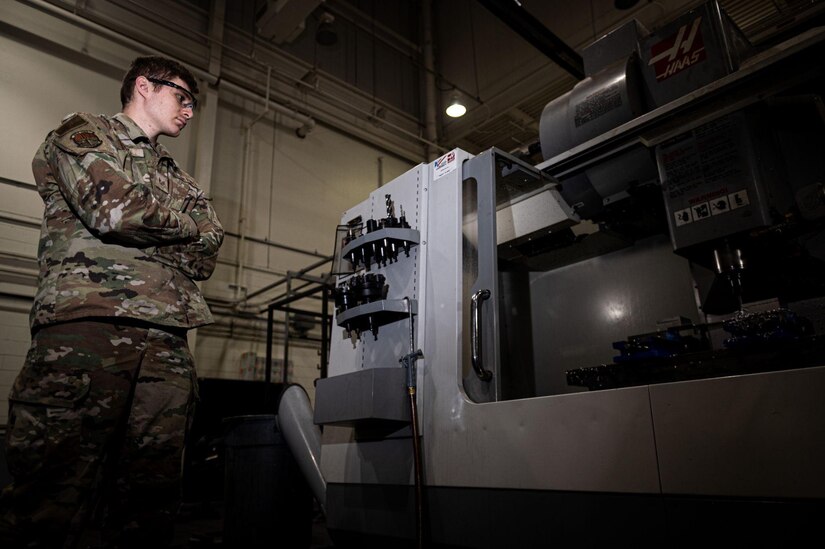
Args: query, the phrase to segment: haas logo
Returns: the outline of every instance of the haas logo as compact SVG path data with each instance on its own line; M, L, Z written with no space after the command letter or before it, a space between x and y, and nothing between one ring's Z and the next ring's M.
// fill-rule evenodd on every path
M648 65L653 65L657 80L662 81L693 65L706 59L706 53L700 29L701 17L697 17L692 23L688 23L680 27L677 33L666 38L651 47L651 58Z

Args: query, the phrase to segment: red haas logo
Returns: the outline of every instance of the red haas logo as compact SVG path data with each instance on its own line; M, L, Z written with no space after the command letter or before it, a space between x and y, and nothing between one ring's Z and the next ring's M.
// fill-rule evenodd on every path
M681 26L676 34L670 36L651 47L651 58L648 64L654 66L657 80L664 80L693 65L707 58L700 29L701 17L699 17L692 22L688 30L688 24Z

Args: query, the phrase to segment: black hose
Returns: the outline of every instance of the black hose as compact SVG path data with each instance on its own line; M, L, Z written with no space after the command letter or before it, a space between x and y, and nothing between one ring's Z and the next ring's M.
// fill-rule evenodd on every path
M412 429L414 460L415 484L416 518L416 531L417 545L418 549L423 549L424 532L423 523L424 518L423 505L423 495L422 493L423 487L421 451L419 432L418 417L416 399L416 387L409 387L408 390L412 422Z

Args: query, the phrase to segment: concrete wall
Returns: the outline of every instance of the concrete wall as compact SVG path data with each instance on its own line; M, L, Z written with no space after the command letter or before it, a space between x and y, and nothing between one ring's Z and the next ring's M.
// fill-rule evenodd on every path
M131 58L142 53L80 30L39 11L6 2L0 9L0 166L0 425L7 421L7 394L29 346L28 313L36 281L36 249L43 206L33 186L30 161L41 140L66 114L75 111L113 114L119 110L119 79ZM382 181L388 181L410 168L412 164L320 125L305 140L297 137L289 123L268 114L252 129L245 229L248 238L275 242L324 255L332 254L335 227L342 211L361 200ZM194 173L198 160L209 159L213 202L227 231L239 233L239 195L246 128L264 107L220 90L214 133L214 151L198 147L198 117L179 139L163 141L186 171ZM200 376L238 378L242 353L265 354L263 323L259 321L254 329L231 327L237 320L226 314L227 309L216 309L219 327L200 330L193 343ZM319 258L247 240L244 249L244 270L240 285L249 293L277 280L287 271L301 269ZM218 302L235 300L237 238L227 236L215 275L202 286L208 299ZM319 362L317 345L297 345L289 353L296 380L313 395ZM259 304L279 293L275 290L250 301ZM318 302L308 301L300 307L319 309ZM281 348L275 347L275 357L281 356Z

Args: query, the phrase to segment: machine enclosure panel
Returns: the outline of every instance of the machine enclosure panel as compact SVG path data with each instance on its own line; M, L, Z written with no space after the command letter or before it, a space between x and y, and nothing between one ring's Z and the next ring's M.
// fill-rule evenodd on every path
M497 209L496 218L497 240L498 245L513 244L517 241L521 241L535 235L562 229L578 223L578 218L560 197L558 191L548 188L521 200L517 200Z
M823 371L783 372L482 403L473 402L464 390L467 362L462 345L466 328L461 321L470 297L462 295L461 169L432 181L429 175L428 226L421 230L438 238L422 238L422 257L428 263L420 283L429 290L419 296L417 343L425 354L417 372L426 481L430 486L498 488L633 493L731 494L749 496L794 497L821 496L825 487L812 462L824 457L821 419L806 416L816 411L816 388L823 386ZM357 441L351 428L326 428L321 466L329 483L412 483L412 445L407 436ZM779 456L783 438L779 434L795 439L787 444L798 447L798 439L810 438L810 462L796 464L812 482L806 487L792 471L790 459ZM331 383L347 383L347 361L337 361L341 351L331 360L330 375L343 377ZM811 405L790 409L791 393ZM364 357L359 369L378 367L378 363ZM458 166L470 156L456 150ZM421 264L397 263L417 272ZM405 392L401 386L394 401L399 405ZM407 173L399 179L416 186ZM766 431L775 435L771 440L759 436ZM398 357L406 349L399 338ZM348 339L343 349L351 353L352 345ZM730 422L723 420L731 413L737 417ZM732 425L747 425L734 432ZM383 329L377 342L384 344Z
M398 301L408 297L412 300L417 300L417 295L421 289L421 283L418 266L425 264L426 260L421 257L423 243L426 239L426 195L422 193L427 173L423 166L418 166L371 193L367 200L345 211L342 217L342 224L346 224L360 216L364 223L369 219L380 219L387 216L386 194L390 196L394 204L396 218L400 216L402 207L410 228L419 232L419 243L410 247L409 258L403 251L398 254L397 261L382 265L372 262L369 272L385 276L388 287L387 299ZM377 337L369 331L363 331L357 338L338 327L337 314L333 324L330 354L330 376L361 371L366 368L400 368L399 358L409 353L409 320L405 319L381 326ZM418 302L416 314L422 314L424 305ZM339 276L339 285L347 280L348 276Z
M765 146L760 144L752 122L746 112L738 112L710 122L657 147L656 153L674 249L678 250L700 243L771 224L769 207L781 205L781 193L776 192L772 179L775 175L771 162L772 152Z
M386 422L408 423L410 419L410 411L405 391L406 383L405 371L401 368L369 368L361 371L319 379L316 388L316 405L314 420L316 424L348 425L353 426Z
M825 495L825 469L822 465L825 454L825 423L822 416L822 394L825 387L825 367L813 368L649 386L663 493L754 497L821 498Z

